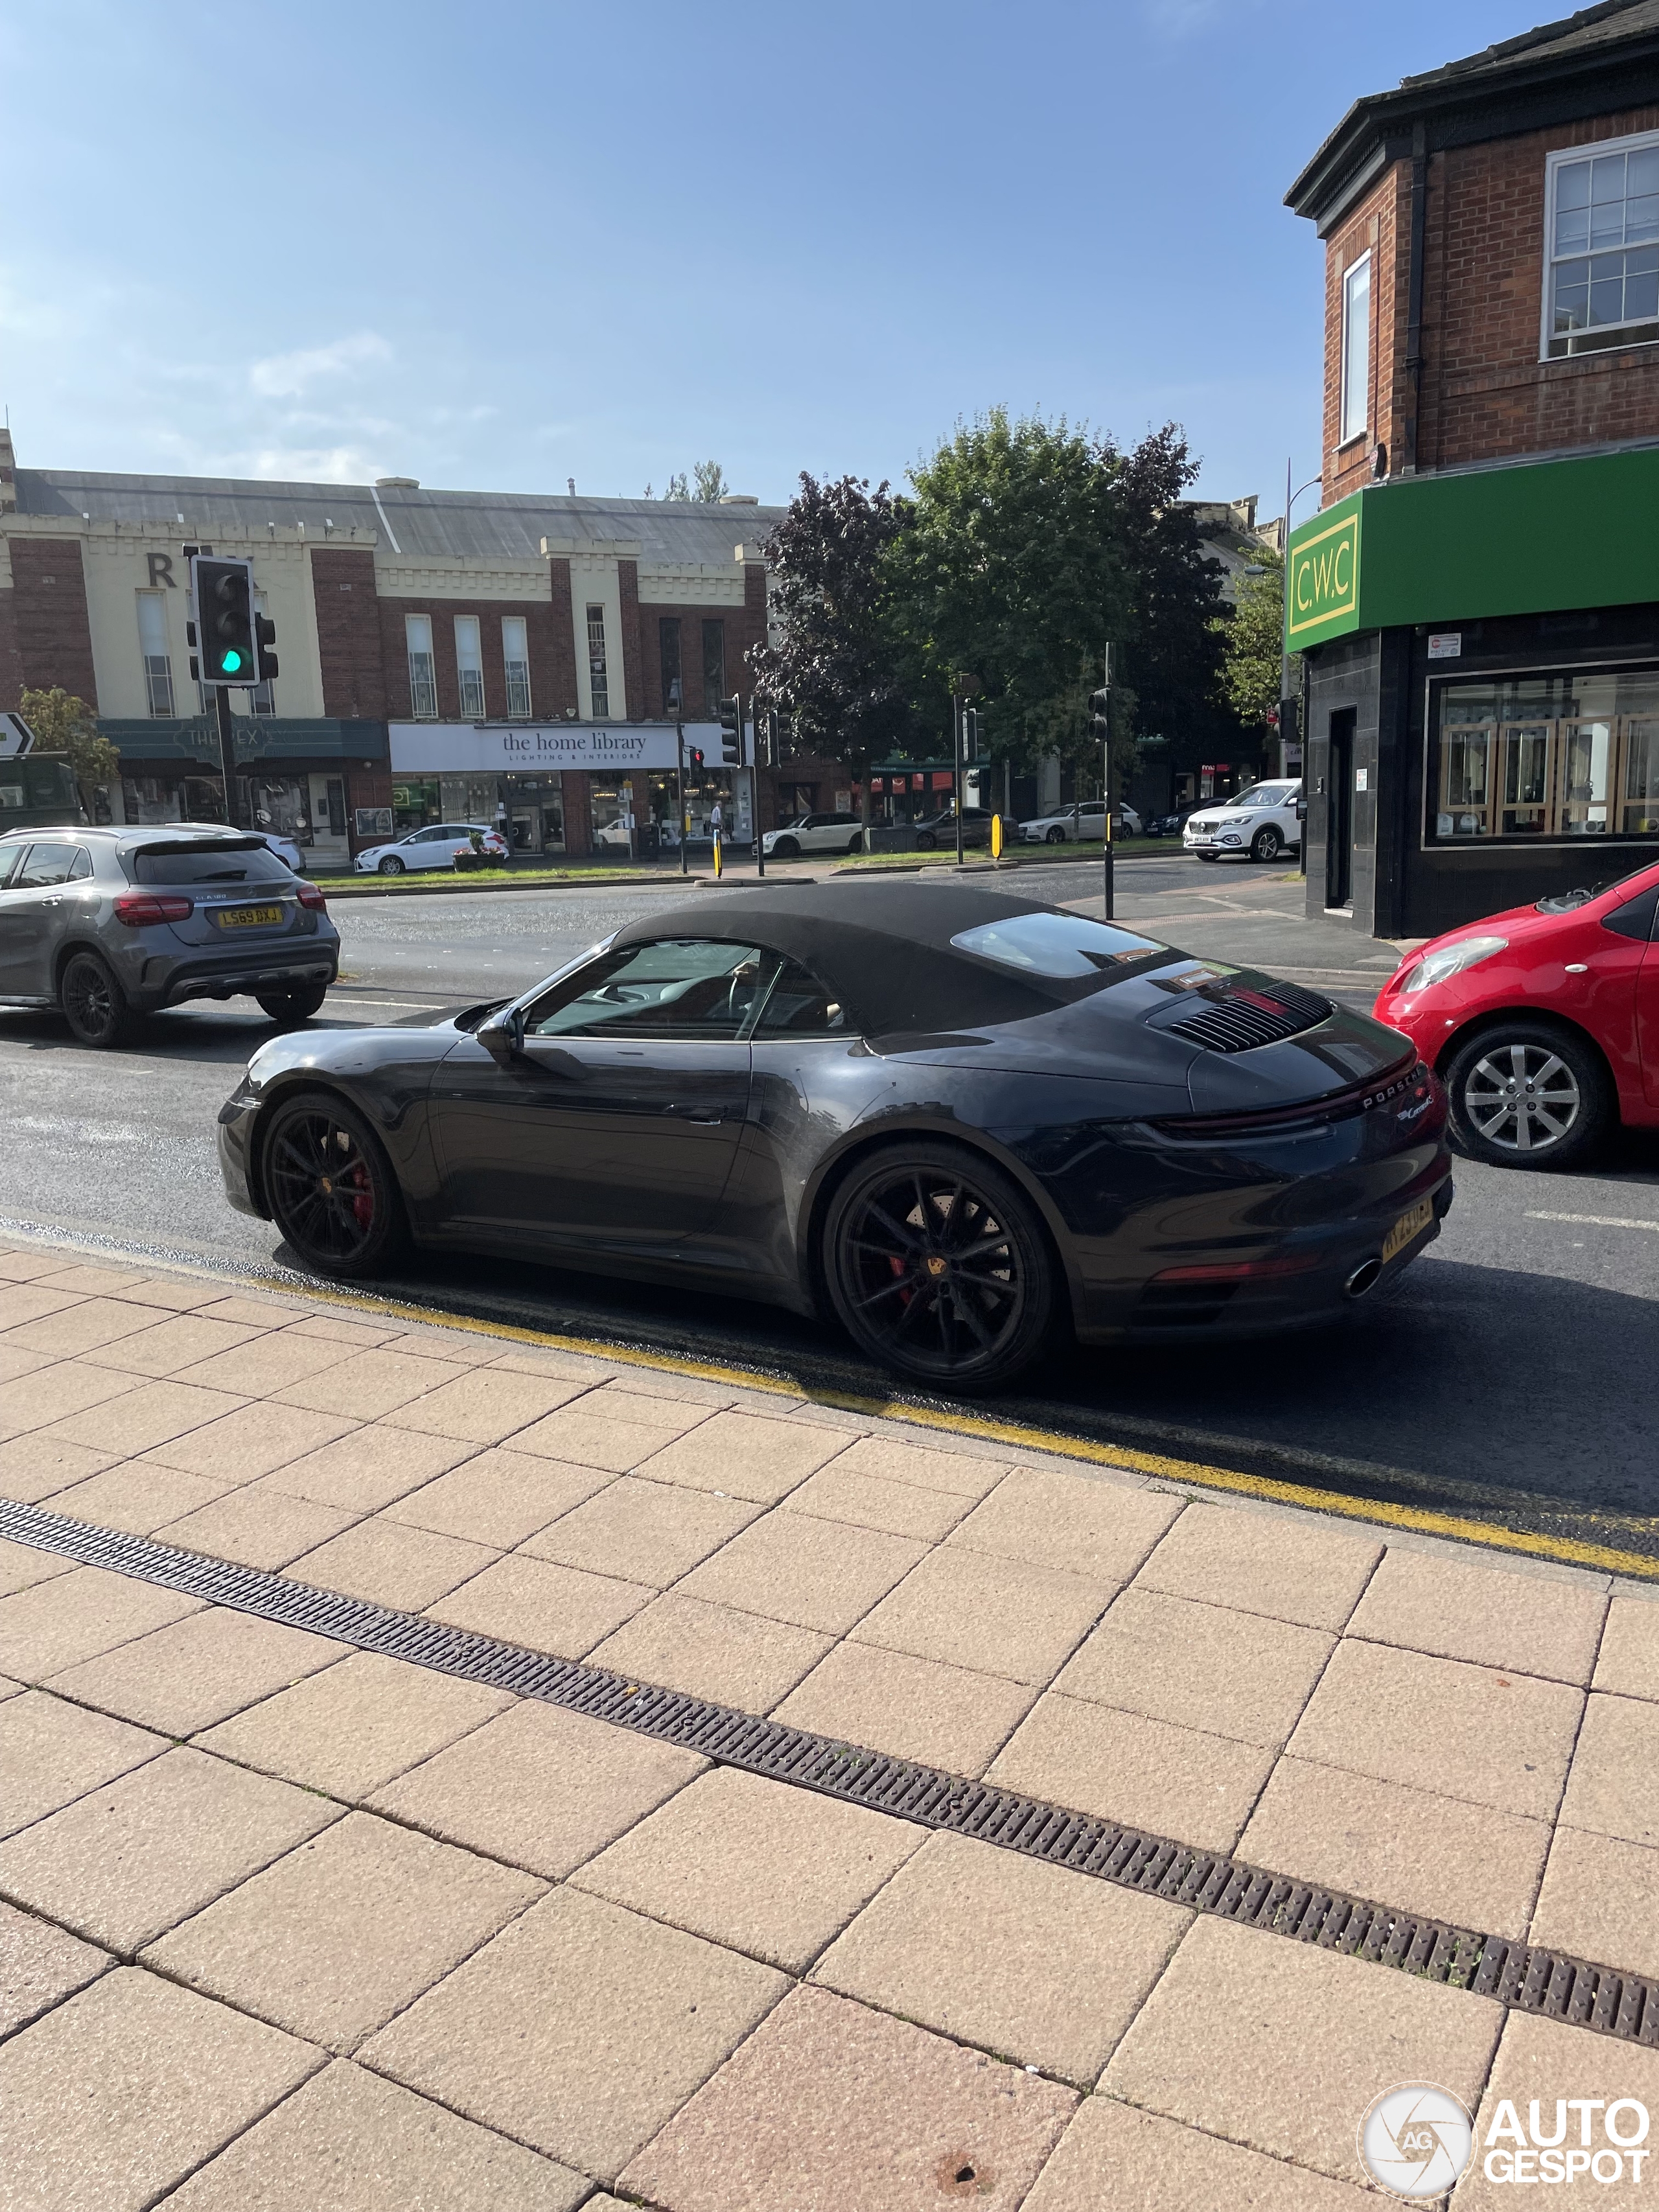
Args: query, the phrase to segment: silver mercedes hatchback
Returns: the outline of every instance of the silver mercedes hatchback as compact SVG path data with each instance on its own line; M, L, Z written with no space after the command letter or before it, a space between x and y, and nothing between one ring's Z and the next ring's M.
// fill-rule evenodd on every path
M292 872L260 837L212 827L100 828L73 826L21 830L0 837L0 1006L60 1007L76 1038L91 1047L112 1047L126 1040L137 1018L190 1000L252 996L268 1016L286 1026L316 1014L337 973L339 939L320 889Z

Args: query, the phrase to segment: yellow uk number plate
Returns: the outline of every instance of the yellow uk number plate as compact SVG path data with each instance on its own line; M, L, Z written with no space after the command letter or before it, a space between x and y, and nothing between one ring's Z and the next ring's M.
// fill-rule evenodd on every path
M277 903L221 909L216 916L218 926L223 928L249 927L279 924L283 919L283 908Z
M1381 1255L1384 1262L1389 1261L1419 1237L1431 1223L1433 1217L1432 1200L1425 1199L1398 1219L1384 1241Z

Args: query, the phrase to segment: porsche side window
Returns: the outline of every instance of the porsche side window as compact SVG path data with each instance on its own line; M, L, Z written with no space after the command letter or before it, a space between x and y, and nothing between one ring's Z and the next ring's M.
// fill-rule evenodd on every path
M617 948L554 986L526 1014L526 1034L533 1036L638 1037L659 1040L736 1039L755 1013L774 957L751 946L716 940L673 939Z
M1166 946L1127 930L1069 914L1036 912L987 924L952 936L952 947L1028 973L1065 981L1109 973L1112 969L1167 951Z
M849 1025L845 1009L831 993L794 961L782 960L754 1034L758 1041L786 1036L816 1036L846 1032Z

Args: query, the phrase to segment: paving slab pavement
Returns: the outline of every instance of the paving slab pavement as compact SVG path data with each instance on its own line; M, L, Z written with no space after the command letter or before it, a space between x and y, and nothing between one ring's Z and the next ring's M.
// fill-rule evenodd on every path
M1355 2141L1366 2107L1401 2081L1437 2082L1480 2118L1458 2208L1492 2198L1486 2136L1574 2096L1623 2115L1587 2146L1606 2154L1659 2100L1659 2052L716 1760L666 1740L12 1539L0 1553L0 2207L37 2212L568 2212L629 2203L684 2212L928 2212L951 2199L1043 2212L1340 2212L1375 2198ZM301 1296L258 1296L27 1247L0 1255L0 1498L488 1637L945 1771L1458 1926L1652 1976L1659 1966L1659 1593L1242 1500L824 1404L732 1377ZM1640 2204L1626 2165L1620 2192L1586 2163L1559 2201Z

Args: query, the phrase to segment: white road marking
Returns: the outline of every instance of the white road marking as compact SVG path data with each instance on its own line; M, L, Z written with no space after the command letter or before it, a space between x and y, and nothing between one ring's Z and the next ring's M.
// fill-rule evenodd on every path
M1626 1228L1659 1231L1659 1220L1630 1217L1608 1217L1561 1212L1529 1211L1524 1218L1568 1224Z

